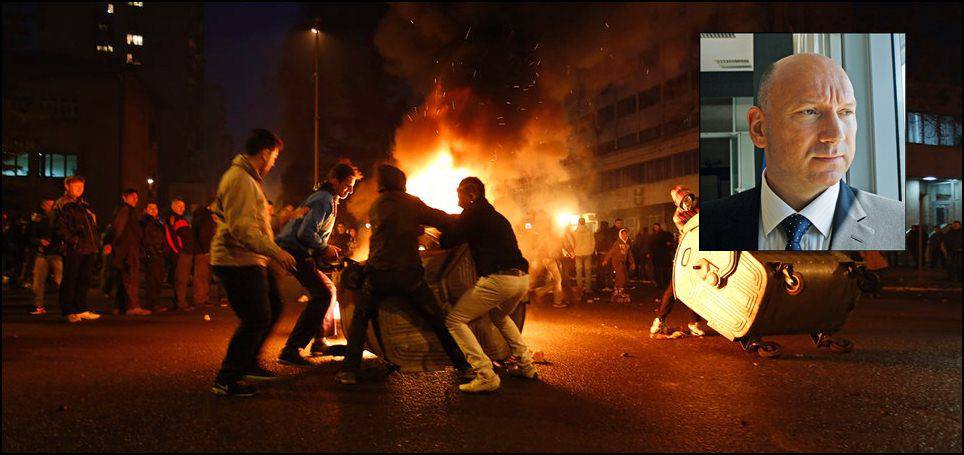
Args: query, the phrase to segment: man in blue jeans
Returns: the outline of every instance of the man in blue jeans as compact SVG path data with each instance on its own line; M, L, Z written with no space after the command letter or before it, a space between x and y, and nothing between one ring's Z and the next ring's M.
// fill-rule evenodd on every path
M278 358L279 363L291 365L305 366L311 364L300 355L299 350L306 347L311 340L317 338L324 318L336 292L335 285L319 268L319 264L337 261L341 252L339 248L329 243L337 215L338 202L352 194L355 182L362 177L361 171L349 162L337 163L328 173L326 181L301 204L308 209L307 213L288 222L282 229L276 240L281 247L294 256L297 262L294 276L310 295L310 300L301 314Z
M295 268L295 259L274 242L268 211L268 201L263 191L263 177L274 165L283 144L277 136L265 129L253 130L247 141L244 152L236 156L221 179L212 211L218 219L218 227L211 245L211 260L213 271L221 281L231 306L241 321L230 341L226 354L212 388L213 394L230 396L251 396L258 391L241 379L260 380L272 379L276 376L258 365L258 356L265 340L276 322L281 310L281 299L275 279L266 269L269 258L274 259L289 271Z

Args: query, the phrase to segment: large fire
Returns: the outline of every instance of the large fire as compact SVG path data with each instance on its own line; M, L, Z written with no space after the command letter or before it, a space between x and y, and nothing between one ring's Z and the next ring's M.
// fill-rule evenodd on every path
M431 207L437 208L451 214L461 213L462 209L458 206L458 202L456 190L462 179L471 176L478 176L479 172L463 167L456 166L449 146L444 146L424 164L415 166L410 175L407 185L408 192L418 197Z

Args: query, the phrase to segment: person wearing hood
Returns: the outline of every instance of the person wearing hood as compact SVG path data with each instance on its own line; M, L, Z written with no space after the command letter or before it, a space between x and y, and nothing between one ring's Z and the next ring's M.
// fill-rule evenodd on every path
M321 325L330 305L334 303L336 292L335 284L318 268L321 264L337 262L342 250L329 242L338 212L338 203L352 194L356 180L362 177L361 172L349 162L340 162L330 169L325 182L301 204L309 210L286 224L276 238L277 243L296 259L295 277L310 295L310 299L302 312L278 358L279 363L291 365L305 366L311 364L299 354L299 350L304 348L314 339L319 338Z
M273 168L284 143L273 132L262 129L252 131L246 143L244 152L236 156L221 178L212 210L219 222L211 247L211 262L214 273L221 281L233 310L241 322L231 338L225 356L211 390L215 395L234 396L252 396L258 389L242 380L273 380L277 375L258 365L258 356L265 341L276 323L281 311L281 298L275 276L268 273L267 266L270 257L290 271L295 267L295 259L275 243L268 210L268 200L262 188L264 176Z
M95 320L101 317L87 309L87 298L94 262L99 249L99 243L97 233L96 217L83 197L85 186L85 179L81 176L72 176L65 179L65 194L54 205L54 224L56 234L64 241L65 249L63 277L60 290L59 301L62 313L69 323L75 323L84 320Z
M628 281L627 263L631 270L635 270L636 265L630 250L628 229L619 229L616 240L603 258L602 264L604 267L611 263L615 274L612 301L620 303L630 303L630 296L624 291Z
M168 251L168 247L165 236L164 224L159 217L158 203L150 201L146 204L140 223L143 234L141 247L144 260L145 290L145 299L149 307L155 311L166 309L160 302L161 284L166 273L166 258Z
M430 207L418 198L406 192L406 176L402 170L384 163L375 169L379 195L368 211L371 226L370 251L366 266L366 276L348 333L348 346L341 370L336 376L337 381L343 384L356 384L369 323L375 317L381 301L390 297L401 297L410 303L414 311L427 321L454 365L458 368L463 378L471 374L471 367L467 362L464 355L446 327L444 315L425 279L418 247L419 237L424 233L424 226L432 226L444 231L452 221L449 215L442 211Z

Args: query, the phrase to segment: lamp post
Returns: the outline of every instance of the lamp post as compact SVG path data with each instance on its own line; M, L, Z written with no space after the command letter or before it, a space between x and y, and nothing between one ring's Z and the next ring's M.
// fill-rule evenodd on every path
M314 100L313 133L313 152L314 156L313 167L313 185L317 184L319 180L319 154L318 150L319 140L318 132L319 124L319 60L318 55L319 47L320 31L317 26L312 26L311 31L314 36L314 82Z

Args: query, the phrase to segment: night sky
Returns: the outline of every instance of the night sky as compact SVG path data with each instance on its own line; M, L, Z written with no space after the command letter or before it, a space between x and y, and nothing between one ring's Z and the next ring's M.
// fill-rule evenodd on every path
M277 91L276 76L286 34L304 21L302 5L294 3L248 3L244 4L220 3L205 5L205 77L207 82L221 85L224 89L228 131L232 135L236 149L242 145L248 131L256 127L263 127L277 131L281 123L280 100Z

